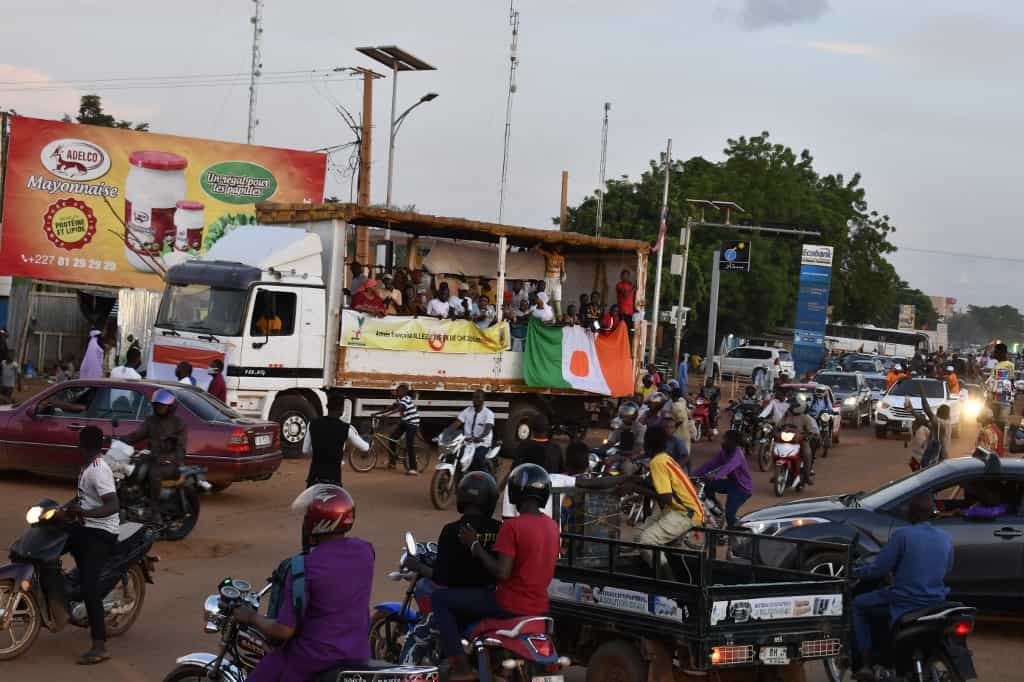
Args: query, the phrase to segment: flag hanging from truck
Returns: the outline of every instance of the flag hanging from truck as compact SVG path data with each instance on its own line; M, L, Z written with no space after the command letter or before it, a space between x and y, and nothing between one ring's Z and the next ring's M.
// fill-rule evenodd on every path
M353 310L345 309L342 314L342 324L340 345L348 347L371 348L387 350L414 351L437 353L498 353L508 349L510 341L509 324L504 322L482 329L470 320L442 320L429 317L415 317L391 316L378 318Z
M580 326L547 326L532 318L527 333L524 355L524 378L528 386L535 387L570 389L617 397L632 395L634 389L628 332L624 324L619 324L614 331L596 334Z

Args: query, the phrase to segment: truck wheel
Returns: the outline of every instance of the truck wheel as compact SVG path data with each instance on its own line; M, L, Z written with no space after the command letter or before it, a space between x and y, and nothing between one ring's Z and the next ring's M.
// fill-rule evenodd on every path
M586 682L645 682L648 678L648 664L643 658L637 646L633 643L622 640L614 640L603 643L591 656L587 666L586 675Z
M531 434L530 423L534 416L541 412L533 403L518 403L512 410L506 423L505 430L504 447L507 453L515 452L519 445L530 438Z
M318 412L309 403L305 398L297 395L291 395L282 397L275 401L270 414L270 420L279 423L281 430L281 441L284 458L297 458L301 456L301 447L307 431L309 422L318 416Z

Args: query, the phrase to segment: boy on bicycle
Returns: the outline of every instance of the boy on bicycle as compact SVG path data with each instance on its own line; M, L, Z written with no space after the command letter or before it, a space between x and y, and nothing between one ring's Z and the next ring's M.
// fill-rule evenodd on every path
M406 444L407 466L407 475L418 475L415 448L415 442L420 423L420 419L415 399L409 385L404 383L395 388L395 403L388 409L376 415L378 417L385 417L393 415L400 415L400 423L392 435L392 439L399 440L404 436ZM389 468L395 468L397 461L397 457L394 446L390 450Z

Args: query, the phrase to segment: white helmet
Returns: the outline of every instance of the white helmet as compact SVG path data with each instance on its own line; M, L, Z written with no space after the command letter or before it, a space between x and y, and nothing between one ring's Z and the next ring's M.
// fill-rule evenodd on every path
M955 370L953 365L949 365L946 367L946 371L949 372L954 372Z

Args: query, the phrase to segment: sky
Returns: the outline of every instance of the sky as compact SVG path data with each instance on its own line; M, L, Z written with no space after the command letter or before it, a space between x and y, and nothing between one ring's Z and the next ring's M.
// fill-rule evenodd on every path
M774 142L812 151L819 173L862 174L870 207L890 216L896 226L894 266L914 287L967 304L1024 306L1024 294L1011 283L1021 261L1009 261L1024 251L1024 236L1011 219L1021 177L1024 50L1024 4L1006 1L878 0L515 0L520 15L519 68L512 115L510 171L503 222L547 228L558 211L561 170L569 171L569 204L576 204L598 187L602 105L611 102L607 176L639 176L672 137L675 157L721 160L727 138L770 131ZM400 74L397 86L399 111L431 91L440 96L412 112L397 135L393 203L430 213L496 221L498 211L510 45L509 4L496 0L380 0L370 3L265 0L262 60L265 77L257 101L257 144L311 150L354 140L335 108L339 105L359 114L361 83L339 74L324 78L333 67L367 66L385 70L354 50L363 45L397 45L436 67L436 71ZM43 118L76 111L79 95L95 91L117 118L148 121L155 132L244 142L248 107L253 0L178 0L168 3L115 0L51 0L43 4L0 0L0 107ZM375 85L372 201L385 202L391 75ZM332 154L327 193L349 197L348 151ZM210 74L241 74L211 85ZM98 89L85 83L105 79Z

